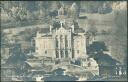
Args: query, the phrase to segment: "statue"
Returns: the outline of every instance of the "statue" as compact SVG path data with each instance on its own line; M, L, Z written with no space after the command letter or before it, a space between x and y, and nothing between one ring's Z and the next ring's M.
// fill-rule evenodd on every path
M58 11L58 16L63 15L64 15L64 10L63 5Z

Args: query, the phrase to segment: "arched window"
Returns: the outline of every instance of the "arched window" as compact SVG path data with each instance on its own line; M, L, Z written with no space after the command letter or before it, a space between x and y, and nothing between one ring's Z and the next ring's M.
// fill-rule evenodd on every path
M65 35L65 45L66 49L68 46L68 42L67 35Z
M60 35L60 41L63 41L63 37L64 36Z
M63 47L63 37L64 36L60 35L60 46L61 50Z
M47 50L46 49L45 54L47 54Z
M70 50L72 51L72 58L74 58L74 50Z
M65 53L65 57L68 58L68 51L66 49Z
M60 52L61 52L61 58L65 57L64 56L64 53L62 49Z
M59 52L60 51L56 50L56 58L59 58Z
M56 48L58 48L58 42L57 35L55 39L56 43Z

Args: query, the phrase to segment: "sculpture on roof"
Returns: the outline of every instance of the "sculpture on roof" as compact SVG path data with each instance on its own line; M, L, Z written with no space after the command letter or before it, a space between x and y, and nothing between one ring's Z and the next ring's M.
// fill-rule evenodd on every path
M68 17L71 17L76 18L78 15L78 7L76 3L73 3L69 9L67 10L68 14Z

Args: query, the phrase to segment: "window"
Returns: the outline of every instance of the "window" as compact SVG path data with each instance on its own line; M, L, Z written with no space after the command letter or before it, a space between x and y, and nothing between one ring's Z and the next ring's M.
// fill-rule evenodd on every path
M78 55L79 54L79 50L77 50Z
M65 35L65 45L66 49L68 46L68 42L67 35Z
M61 34L60 36L60 40L62 43L63 39L63 36Z
M58 48L58 41L56 37L56 48Z
M45 54L47 54L47 50L46 49Z
M68 58L68 51L66 49L65 53L65 57Z
M60 51L56 50L56 58L59 58L59 52Z
M64 56L64 53L62 49L60 52L61 52L61 58L65 57Z
M72 58L74 58L74 50L72 50Z

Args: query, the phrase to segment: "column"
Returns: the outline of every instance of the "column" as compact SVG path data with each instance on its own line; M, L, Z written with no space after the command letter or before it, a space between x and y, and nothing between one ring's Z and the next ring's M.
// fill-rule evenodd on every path
M73 38L72 37L70 32L70 34L68 43L69 47L69 51L70 55L69 53L71 59L72 57L72 48L73 50L72 43L73 45L72 41L73 43Z
M65 36L65 53L66 59L68 56L68 39L66 34Z
M58 37L58 41L59 53L59 58L61 58L61 43L60 34Z
M55 36L55 48L56 58L59 58L58 47L58 38L59 37Z
M63 42L64 48L63 53L64 51L64 58L66 58L65 53L66 49L65 51L65 34L63 37Z

